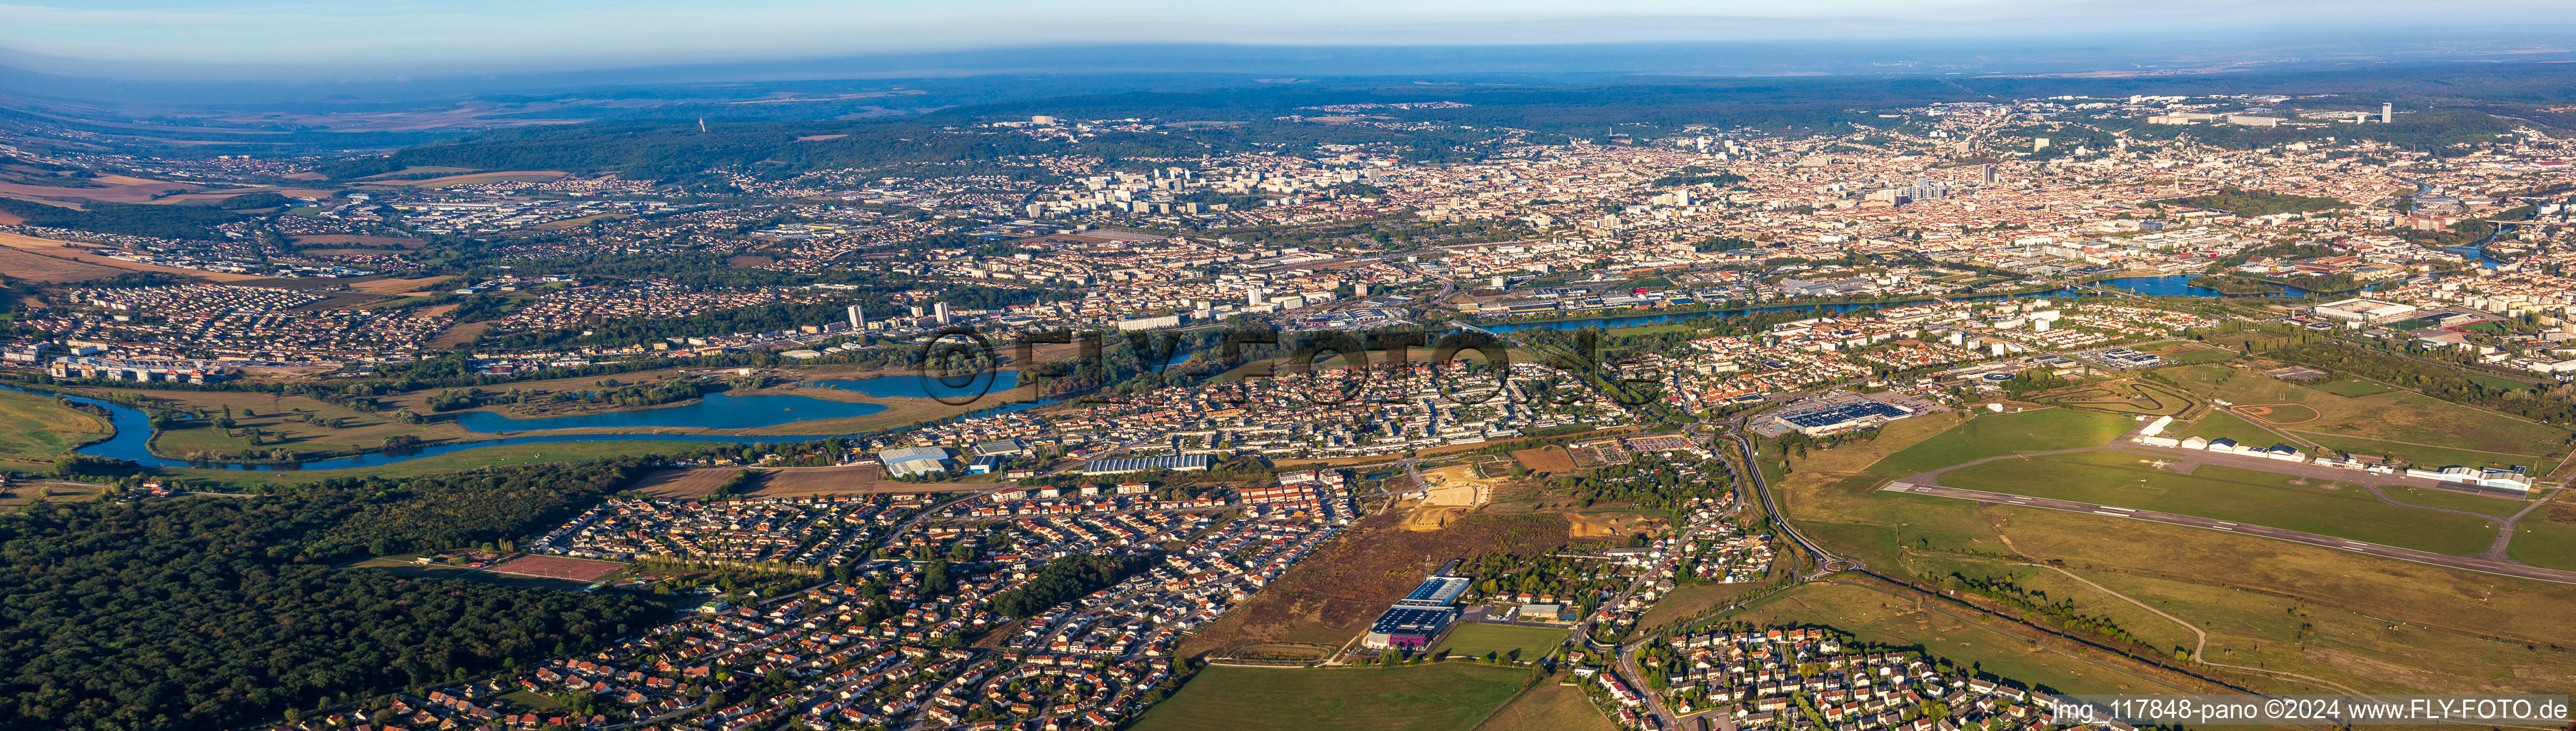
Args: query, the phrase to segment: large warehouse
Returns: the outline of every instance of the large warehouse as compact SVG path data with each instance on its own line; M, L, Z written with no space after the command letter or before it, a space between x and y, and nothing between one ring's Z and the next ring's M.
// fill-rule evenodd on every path
M2412 305L2393 303L2363 298L2354 298L2314 306L2312 310L2317 316L2348 322L2379 323L2397 320L2413 314L2419 309Z
M1871 427L1912 416L1914 412L1903 407L1875 401L1862 401L1822 409L1783 414L1775 417L1777 423L1811 437L1819 437L1851 430Z
M1208 455L1183 455L1181 456L1138 458L1116 458L1092 460L1086 462L1082 473L1087 476L1112 475L1163 469L1178 472L1207 470L1213 462Z
M1456 615L1456 611L1449 607L1400 606L1391 607L1373 623L1363 641L1364 646L1373 649L1393 649L1422 650L1438 637Z
M1450 606L1469 586L1469 580L1461 577L1435 575L1426 578L1424 582L1393 605L1373 623L1362 643L1368 648L1421 650L1434 641L1457 616L1457 610Z

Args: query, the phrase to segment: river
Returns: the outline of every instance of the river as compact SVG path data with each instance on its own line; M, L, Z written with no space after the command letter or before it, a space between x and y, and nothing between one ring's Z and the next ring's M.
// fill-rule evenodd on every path
M90 397L38 392L0 385L4 389L107 408L115 434L108 439L76 450L80 454L131 461L146 467L257 470L326 470L378 466L481 447L562 442L655 441L751 444L885 436L903 428L860 434L743 436L690 434L622 433L517 436L416 447L289 464L247 464L194 462L160 456L149 450L153 431L148 415L137 409ZM883 405L832 400L785 394L735 397L719 392L689 404L545 419L511 419L495 413L478 411L459 416L459 425L484 434L541 429L683 427L749 429L812 420L872 414L886 410ZM839 387L881 397L923 397L911 394L979 395L979 390L949 388L937 378L904 375L837 381ZM960 415L967 418L1031 409L1058 402L1051 399L1001 405ZM978 385L1011 388L1018 382L1015 370L982 376ZM470 424L465 417L479 415Z

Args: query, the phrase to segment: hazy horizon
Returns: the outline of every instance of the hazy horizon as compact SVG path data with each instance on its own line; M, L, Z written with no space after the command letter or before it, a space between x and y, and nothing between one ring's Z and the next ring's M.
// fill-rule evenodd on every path
M2454 45L2489 54L2569 49L2557 34L2576 27L2576 4L2519 1L2481 7L2481 13L2427 14L2415 3L2267 3L2197 0L2152 5L2014 0L1834 0L1796 5L1614 0L1570 11L1548 2L1423 0L1387 4L1337 0L1293 6L1200 5L1157 0L1120 0L1076 5L990 0L926 7L782 0L717 5L653 0L634 2L419 2L341 3L283 0L213 10L170 0L110 0L82 5L0 4L0 63L38 74L135 80L373 81L919 57L947 62L909 71L926 74L974 70L975 55L1027 56L1031 50L1133 46L1227 47L1238 57L1278 59L1305 48L1367 56L1379 49L1483 49L1800 42L1984 49L2095 45L2155 54L2167 45L2247 49L2338 43L2378 44L2432 55ZM1264 67L1296 72L1295 64L1271 63Z

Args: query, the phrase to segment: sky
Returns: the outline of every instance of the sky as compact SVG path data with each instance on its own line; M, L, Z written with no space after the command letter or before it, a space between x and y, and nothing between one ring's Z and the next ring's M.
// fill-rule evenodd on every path
M1580 0L1299 0L1295 2L1229 2L1218 0L957 0L889 2L882 0L215 0L0 0L0 63L46 71L136 77L210 69L255 70L292 76L490 73L539 69L565 70L1046 46L1164 43L1306 46L1413 46L1774 40L2017 39L2120 35L2399 33L2432 40L2499 27L2576 27L2576 2L2515 0L2479 3L2476 13L2433 12L2420 1L2073 0Z

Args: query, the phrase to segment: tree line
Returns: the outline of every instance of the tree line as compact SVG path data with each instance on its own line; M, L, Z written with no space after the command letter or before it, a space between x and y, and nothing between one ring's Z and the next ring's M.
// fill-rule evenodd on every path
M334 480L250 498L195 498L38 505L0 517L0 729L198 729L248 725L290 708L318 706L419 684L449 681L596 647L651 625L663 611L642 596L508 587L467 580L424 578L336 565L369 555L470 545L522 535L623 486L642 468L638 462L486 470L405 480Z

